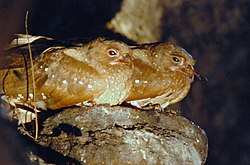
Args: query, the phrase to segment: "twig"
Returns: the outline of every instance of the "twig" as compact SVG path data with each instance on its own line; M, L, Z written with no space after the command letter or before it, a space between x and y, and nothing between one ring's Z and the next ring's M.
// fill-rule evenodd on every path
M28 42L29 58L30 56L31 66L32 79L33 91L33 99L34 103L37 101L36 100L36 96L35 83L34 68L32 55L31 46L29 40L28 25L28 17L29 11L26 11L25 26L26 33ZM35 104L34 105L35 117L36 128L35 131L35 140L37 140L38 136L38 119L37 108L36 104Z

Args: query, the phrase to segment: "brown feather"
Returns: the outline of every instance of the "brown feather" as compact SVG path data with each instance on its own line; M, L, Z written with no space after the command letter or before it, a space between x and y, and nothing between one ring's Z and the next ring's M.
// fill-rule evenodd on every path
M190 89L191 82L193 81L194 73L193 67L194 65L194 61L190 55L183 49L179 47L166 42L167 43L148 44L136 47L133 47L133 51L132 56L134 59L134 71L132 77L133 84L132 91L126 100L128 102L137 107L142 108L148 104L159 104L163 108L170 104L173 104L182 100L186 96Z
M129 80L132 74L133 66L132 60L130 56L131 50L126 44L112 40L106 40L102 38L99 38L87 44L69 48L59 47L52 47L46 50L38 57L34 61L36 96L36 102L43 102L47 108L56 109L77 104L82 102L93 101L99 104L108 104L112 105L121 104L128 95L132 84ZM12 71L2 78L6 79L2 83L6 96L18 100L23 103L33 104L33 93L30 68L28 71L28 83L26 78L20 78L20 75L27 73L22 67L17 73ZM114 51L116 54L110 53L110 50Z

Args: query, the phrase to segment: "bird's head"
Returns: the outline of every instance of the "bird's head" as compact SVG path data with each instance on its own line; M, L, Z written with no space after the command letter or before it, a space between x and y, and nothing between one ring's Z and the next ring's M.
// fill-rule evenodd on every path
M90 62L93 61L94 61L100 64L115 66L116 65L131 65L132 63L132 57L130 56L131 52L131 49L124 43L118 41L112 40L107 40L102 38L98 38L90 43L89 46L89 50L87 54L89 55Z
M152 57L154 62L153 63L159 67L161 69L171 69L169 70L180 72L186 75L192 79L193 79L195 73L194 68L195 61L189 53L184 49L178 46L176 46L170 43L166 42L167 43L161 43L156 45L152 47Z

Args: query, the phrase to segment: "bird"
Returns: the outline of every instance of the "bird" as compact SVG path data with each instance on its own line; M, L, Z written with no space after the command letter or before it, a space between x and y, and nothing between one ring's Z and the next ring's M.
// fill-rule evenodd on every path
M146 109L153 106L153 108L160 110L164 110L169 105L174 104L182 100L187 95L189 91L194 78L195 73L194 69L195 61L191 55L184 49L180 47L169 42L163 42L159 43L153 43L145 44L137 46L131 46L132 50L133 50L132 54L134 66L134 70L131 78L133 83L131 91L125 101L135 107L141 109Z
M6 96L7 100L11 100L15 103L19 103L32 106L36 105L38 108L54 110L78 104L84 102L92 102L95 104L103 104L116 105L122 103L128 95L132 86L132 80L130 80L133 70L133 65L132 58L130 55L132 50L124 43L119 41L106 39L100 37L86 44L77 45L69 48L57 46L58 47L51 47L47 49L33 61L34 65L35 92L35 96L34 96L32 84L32 71L29 64L28 69L24 68L19 68L4 70L0 70L0 80L1 86L0 93L2 93Z

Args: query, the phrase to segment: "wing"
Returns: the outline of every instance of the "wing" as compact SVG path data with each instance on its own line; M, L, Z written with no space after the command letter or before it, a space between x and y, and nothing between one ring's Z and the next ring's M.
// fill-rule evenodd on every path
M26 68L16 68L14 69L10 69L0 70L0 79L1 87L0 92L1 94L5 94L10 96L13 95L17 95L14 93L17 93L21 91L26 91L27 89L27 75L25 69Z
M97 97L103 93L106 87L106 83L101 75L86 63L76 60L63 52L64 48L57 47L59 48L53 48L47 51L37 58L34 62L34 73L36 92L36 102L41 102L45 104L46 108L55 109L61 108L67 106L71 106L78 103L85 101L93 100L94 97ZM14 98L23 102L32 101L33 97L32 78L31 69L28 69L28 79L25 68L6 70L2 71L1 81L3 92L8 96Z
M104 80L103 76L98 73L95 69L91 67L86 63L79 61L64 53L64 48L58 48L58 49L44 53L41 57L37 59L35 67L36 71L35 74L35 78L38 96L37 97L45 102L48 108L53 109L74 105L81 102L93 100L93 98L98 96L103 93L106 87L106 83Z
M135 80L133 87L134 91L130 93L132 94L125 100L127 101L133 105L139 108L141 108L149 104L156 104L160 105L162 109L166 108L168 105L173 104L182 100L187 94L190 89L190 81L185 75L181 75L176 72L174 72L170 70L162 70L161 72L155 71L150 70L150 69L142 71L143 67L140 67L140 71L136 71L136 73L141 73L133 76ZM148 82L144 84L143 83L144 81Z
M168 87L172 84L168 80L168 74L163 72L160 72L139 60L134 60L135 66L133 74L131 80L132 78L132 89L130 94L126 101L136 100L148 98L152 98L163 94Z

